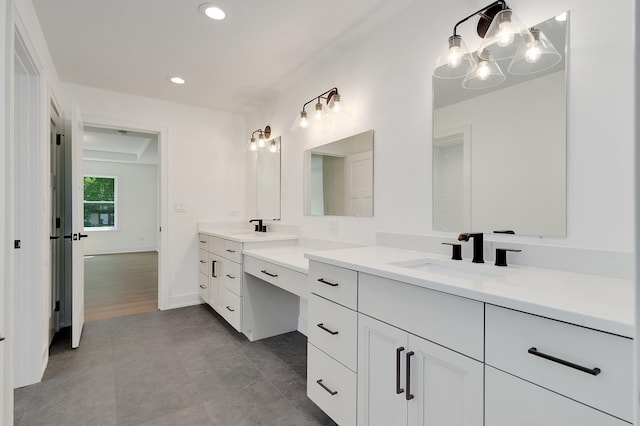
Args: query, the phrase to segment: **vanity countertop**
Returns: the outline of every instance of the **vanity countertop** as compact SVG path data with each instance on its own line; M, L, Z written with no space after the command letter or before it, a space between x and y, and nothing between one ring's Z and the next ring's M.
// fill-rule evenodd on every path
M250 230L236 229L228 230L210 229L206 227L199 227L199 233L243 243L248 242L271 241L276 241L297 240L299 236L275 232L255 232Z
M304 274L308 274L308 265L309 261L304 255L315 250L308 247L293 245L288 246L267 248L263 248L243 250L243 255L254 257L258 259L273 263L283 267L291 269Z
M613 278L512 265L505 267L496 267L493 263L473 264L470 260L454 261L448 257L422 252L377 246L306 253L308 259L330 264L472 299L628 337L634 337L634 288L633 281Z

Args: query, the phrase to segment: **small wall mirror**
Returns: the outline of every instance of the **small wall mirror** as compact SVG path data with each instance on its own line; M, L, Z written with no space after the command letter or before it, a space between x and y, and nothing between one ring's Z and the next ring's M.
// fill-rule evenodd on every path
M281 213L281 138L279 137L268 140L264 149L259 149L256 153L256 217L270 220L273 219L280 219Z
M352 216L369 217L373 216L373 129L365 132L355 135L308 150L304 152L305 200L305 215L320 216Z
M554 17L535 26L551 41L562 57L559 63L547 70L527 75L512 75L508 70L511 59L499 60L498 64L507 78L500 85L486 89L466 89L462 87L462 79L433 79L433 230L460 232L464 231L487 232L498 230L510 230L519 235L566 237L566 59L567 21Z

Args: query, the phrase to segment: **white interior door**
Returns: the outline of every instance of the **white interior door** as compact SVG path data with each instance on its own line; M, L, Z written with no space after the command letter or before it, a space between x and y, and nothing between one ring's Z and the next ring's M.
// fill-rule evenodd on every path
M373 150L360 153L351 155L345 158L346 176L345 182L347 186L345 192L348 211L348 215L353 216L373 216Z
M77 104L72 111L71 134L71 193L72 263L72 348L79 347L84 321L84 240L85 236L84 231L84 190L83 157L82 145L83 141L83 125Z

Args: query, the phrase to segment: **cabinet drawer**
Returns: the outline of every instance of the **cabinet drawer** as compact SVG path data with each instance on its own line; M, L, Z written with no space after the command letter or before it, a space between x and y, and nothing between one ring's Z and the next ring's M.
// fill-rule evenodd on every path
M208 262L209 256L208 252L205 251L201 249L199 251L199 269L200 273L207 275L208 273Z
M308 299L309 295L307 284L307 275L284 267L249 256L246 256L244 266L244 271L274 285L303 298Z
M344 268L313 261L309 261L309 290L313 293L357 311L358 273L355 271Z
M237 331L241 332L241 313L242 299L228 289L222 289L222 304L221 308L223 317L226 319L228 323L232 325Z
M484 304L479 302L413 285L371 275L359 273L359 292L358 303L360 312L395 326L416 335L481 361L484 355Z
M226 260L224 265L224 269L222 278L224 285L224 287L230 290L238 296L242 296L242 265L234 262Z
M629 426L629 424L602 412L503 372L490 367L486 367L485 378L485 426L565 426L569 425L590 426Z
M199 241L199 246L200 250L208 251L208 236L205 234L200 234L198 235Z
M353 371L357 371L357 313L351 310L313 294L309 298L308 325L308 341Z
M632 421L632 398L627 396L632 394L633 350L631 339L621 337L557 321L490 305L486 306L486 363L490 365L628 421ZM586 372L573 367L581 366L594 371ZM540 356L545 354L556 358L552 360ZM562 365L563 361L571 362L575 366Z
M230 260L238 263L242 263L242 243L240 242L228 240L224 240L224 257Z
M307 396L337 423L346 426L356 424L356 374L351 371L312 345L308 343L307 386Z
M225 250L224 252L225 240L223 239L218 237L208 236L208 251L212 253L216 254L220 256L224 256Z
M199 294L200 298L206 302L208 302L209 297L208 296L209 292L208 288L209 280L208 276L206 274L200 273L199 276Z

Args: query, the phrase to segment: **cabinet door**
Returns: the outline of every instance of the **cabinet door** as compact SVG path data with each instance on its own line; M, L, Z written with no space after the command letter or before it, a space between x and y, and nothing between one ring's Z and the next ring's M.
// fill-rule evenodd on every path
M220 256L210 253L209 256L209 297L208 302L217 312L222 313L222 281L224 265L224 259Z
M483 363L413 335L409 334L408 354L405 368L410 369L409 382L405 384L405 391L409 394L408 409L408 425L413 426L475 426L483 424Z
M357 420L359 426L407 426L407 403L405 389L405 372L404 368L407 350L407 333L401 330L371 318L365 315L358 315L358 413Z
M630 424L558 394L488 366L486 366L486 411L485 426L566 426L570 425L589 426L628 426Z

